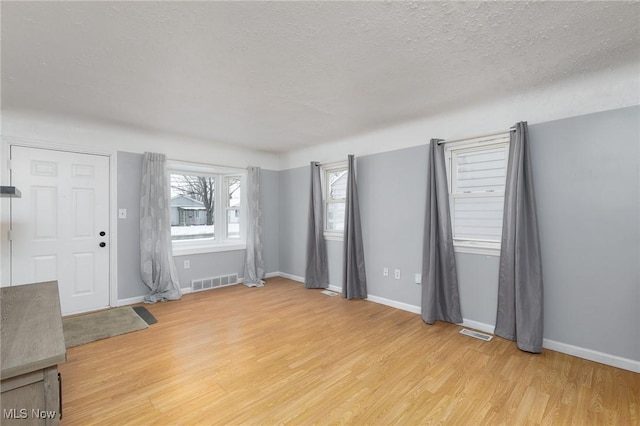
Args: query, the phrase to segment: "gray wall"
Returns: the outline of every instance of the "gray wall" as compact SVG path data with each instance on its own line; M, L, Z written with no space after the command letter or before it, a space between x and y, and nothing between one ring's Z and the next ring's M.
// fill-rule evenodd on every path
M279 185L280 189L279 200L279 213L280 245L279 249L280 271L300 277L304 277L305 271L306 240L309 198L310 173L308 167L302 167L279 172Z
M369 294L413 305L420 305L420 295L421 287L415 283L415 274L421 272L421 263L424 217L426 194L426 170L427 150L426 145L379 154L356 158L356 171L360 204L368 288ZM395 279L393 275L394 269L401 269L401 280ZM383 267L389 268L389 277L383 277Z
M639 124L640 106L550 122L531 126L531 152L537 201L543 265L546 338L640 361L640 205L640 133Z
M545 290L545 338L635 360L640 360L640 201L640 130L638 124L640 106L530 125L530 141L539 218ZM420 287L414 283L414 274L421 271L422 237L425 205L427 145L357 158L357 173L363 228L369 294L416 306L420 305ZM306 217L308 209L308 167L282 171L280 175L280 271L304 277L304 244L306 240ZM495 325L497 298L498 257L458 253L456 257L458 270L462 312L465 319ZM341 286L341 242L328 242L331 284ZM396 267L402 271L401 280L393 279L393 271ZM390 277L382 277L383 267L390 268Z
M216 276L227 275L237 273L239 278L244 276L244 268L245 250L235 250L233 251L227 251L211 253L195 254L180 256L174 256L175 262L180 284L182 288L189 288L193 279L207 278ZM184 268L184 260L189 260L190 266L189 270Z
M473 321L494 326L496 317L497 305L499 257L495 256L460 253L456 253L456 265L458 274L461 310L464 318Z
M117 270L118 275L117 288L118 299L125 299L145 295L150 291L140 279L139 210L142 155L125 152L117 152L117 191L118 209L127 209L127 219L118 219L117 228L118 259Z
M142 155L128 152L118 152L117 157L118 166L117 170L118 204L117 208L127 208L127 219L118 219L118 299L126 299L145 295L150 290L141 282L139 270L140 257L139 250L139 200L142 160ZM180 256L174 257L181 287L186 288L190 287L191 280L206 277L236 273L241 277L244 273L244 250ZM279 264L279 230L278 223L279 173L274 171L261 170L261 200L263 208L264 234L264 251L266 272L277 272ZM184 260L190 260L190 269L184 269Z
M280 172L262 169L260 173L261 204L263 212L263 230L264 250L263 252L265 264L266 273L279 271L280 260L279 256L280 238L279 205L280 190L279 179Z

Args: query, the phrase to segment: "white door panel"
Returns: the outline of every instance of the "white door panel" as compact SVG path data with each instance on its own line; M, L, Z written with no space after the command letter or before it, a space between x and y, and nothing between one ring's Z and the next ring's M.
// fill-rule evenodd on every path
M11 151L11 168L12 184L22 189L22 198L11 201L11 285L16 285L58 279L63 314L67 314L103 308L109 306L109 158L104 156L12 146Z

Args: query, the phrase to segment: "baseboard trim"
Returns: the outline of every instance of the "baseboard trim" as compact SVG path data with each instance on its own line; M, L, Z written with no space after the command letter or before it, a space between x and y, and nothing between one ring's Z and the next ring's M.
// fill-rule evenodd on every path
M388 306L416 314L420 314L421 310L419 306L412 305L402 302L396 301L378 296L368 295L367 300L376 303ZM342 289L339 290L342 291Z
M118 299L114 307L117 307L131 305L143 302L145 296L138 296L130 298L122 299ZM237 282L232 284L223 285L214 288L219 288L231 286L244 283L244 277L239 277ZM273 272L271 273L265 274L265 278L281 276L281 272ZM193 292L191 287L185 287L181 289L182 294L188 294Z
M115 307L117 307L131 305L143 302L144 296L138 296L136 297L129 298L123 299L117 299Z
M279 272L271 272L269 273L265 273L264 279L265 278L281 277L281 273Z
M580 358L623 369L638 373L640 373L640 361L638 361L594 350L560 342L549 339L543 338L543 348L555 351ZM495 327L496 326L466 319L464 319L462 325L466 327L494 335Z
M586 348L581 347L544 338L543 341L543 348L588 360L634 372L640 373L640 361L638 361L609 354ZM464 319L462 325L466 327L494 335L495 326L471 320Z
M278 276L302 283L304 283L304 277L302 277L295 275L290 274L282 272L277 272Z
M337 293L342 294L342 287L340 286L332 285L330 284L328 288L328 289Z
M115 307L117 307L131 305L141 303L144 301L144 296L139 296L130 298L122 299L117 299ZM190 287L180 288L182 295L192 293L192 288ZM230 285L234 285L236 284L232 284ZM240 280L239 283L241 282Z
M640 361L638 361L609 354L589 349L568 344L548 339L543 339L543 347L547 349L552 350L577 357L607 365L638 373L640 373Z

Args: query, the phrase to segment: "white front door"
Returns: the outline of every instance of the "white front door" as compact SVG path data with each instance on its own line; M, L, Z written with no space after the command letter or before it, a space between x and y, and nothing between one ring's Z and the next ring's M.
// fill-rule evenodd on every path
M58 281L63 315L109 307L109 244L110 240L109 219L109 158L105 156L23 147L11 146L11 183L22 192L22 198L11 199L11 285L15 285L54 280Z

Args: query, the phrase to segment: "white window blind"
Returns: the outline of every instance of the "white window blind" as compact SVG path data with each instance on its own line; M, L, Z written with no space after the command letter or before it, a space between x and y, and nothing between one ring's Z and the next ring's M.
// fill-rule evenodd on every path
M504 190L505 178L505 151L504 147L468 152L462 152L457 155L457 187L459 192L476 192L499 191Z
M483 240L500 242L501 238L504 196L498 197L454 197L455 208L454 223L454 233L456 239L471 240Z
M450 192L450 201L452 225L454 244L495 249L499 248L501 239L506 171L508 152L508 133L488 140L477 140L472 143L462 144L454 144L446 148L447 164Z

